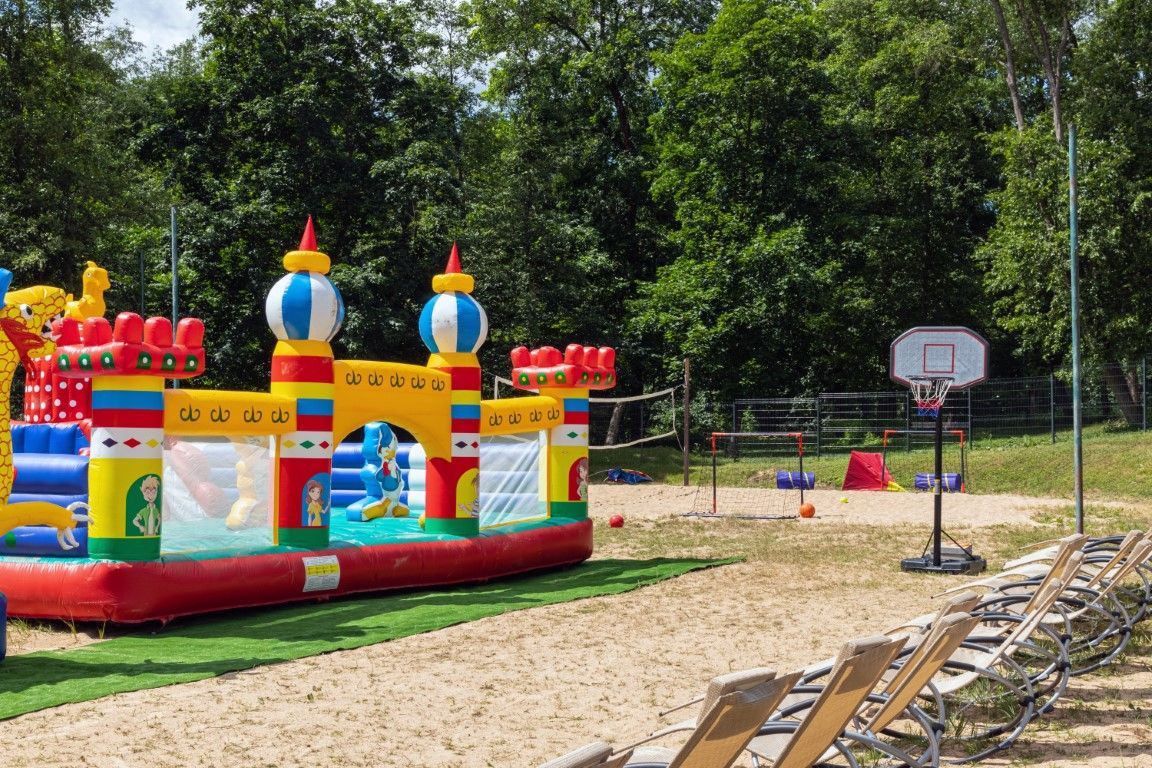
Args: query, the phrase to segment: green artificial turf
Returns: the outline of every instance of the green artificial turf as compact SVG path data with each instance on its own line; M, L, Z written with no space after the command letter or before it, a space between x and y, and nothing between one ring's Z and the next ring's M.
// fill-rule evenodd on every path
M658 559L642 560L594 560L572 568L468 587L341 599L317 604L286 606L181 620L154 632L147 629L75 649L12 656L0 663L0 720L62 704L91 700L112 694L199 680L247 668L388 641L511 611L596 596L618 594L695 570L730 563L736 560Z

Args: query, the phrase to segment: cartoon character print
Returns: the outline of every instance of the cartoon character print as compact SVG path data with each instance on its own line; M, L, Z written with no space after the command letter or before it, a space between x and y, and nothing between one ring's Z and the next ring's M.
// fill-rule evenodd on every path
M159 536L161 526L161 510L158 502L160 495L160 478L156 475L146 475L140 482L138 490L144 502L144 506L132 517L131 525L137 530L129 532L133 535L148 536Z
M380 510L380 516L406 517L410 510L399 501L404 490L404 484L399 465L396 458L398 453L398 441L394 433L388 425L382 423L378 432L376 451L380 463L375 478L381 490L383 509Z
M457 483L456 507L457 513L456 518L478 518L480 514L479 487L479 471L473 467L463 473Z
M569 501L587 501L588 497L588 486L589 466L587 457L582 457L572 464L569 474Z
M325 483L315 478L307 483L305 487L304 524L309 527L318 527L324 525L325 516L328 511L327 488Z

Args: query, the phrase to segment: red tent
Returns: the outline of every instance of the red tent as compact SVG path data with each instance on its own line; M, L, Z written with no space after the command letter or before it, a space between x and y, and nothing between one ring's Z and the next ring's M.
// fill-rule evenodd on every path
M894 482L891 475L883 464L883 456L879 453L871 453L852 451L842 486L842 490L903 490L900 486Z

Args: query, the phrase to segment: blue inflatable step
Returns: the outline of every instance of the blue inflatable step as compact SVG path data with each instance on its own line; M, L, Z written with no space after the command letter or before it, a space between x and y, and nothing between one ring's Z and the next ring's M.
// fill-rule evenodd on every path
M778 471L776 477L776 485L777 489L787 489L791 490L803 488L806 489L814 489L815 485L814 472L782 471Z
M959 473L942 473L942 492L960 492L963 487L962 478ZM924 472L922 473L917 473L915 480L915 489L919 491L929 491L934 490L935 473L930 472Z
M333 456L333 468L358 469L364 465L365 459L362 453L363 443L342 443L336 450ZM408 468L410 464L410 456L414 447L418 449L416 462L419 466L423 466L424 460L423 453L417 444L407 443L399 443L397 453L396 460L402 469Z
M16 474L13 490L18 493L31 494L42 493L68 495L77 495L86 494L88 489L88 457L75 455L40 453L15 453L13 457Z
M76 455L81 448L89 447L89 442L83 431L77 423L52 423L42 424L16 423L11 425L13 448L14 453L34 453L69 454Z

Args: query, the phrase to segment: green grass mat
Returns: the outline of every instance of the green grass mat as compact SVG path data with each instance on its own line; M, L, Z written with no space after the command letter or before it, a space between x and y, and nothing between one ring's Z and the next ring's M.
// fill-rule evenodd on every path
M113 694L199 680L234 671L401 638L507 612L590 597L617 594L703 568L731 563L737 560L653 559L649 560L596 560L568 569L462 588L339 599L324 603L277 607L211 617L184 619L154 633L145 630L75 649L13 656L0 663L0 720L66 703L86 701Z

